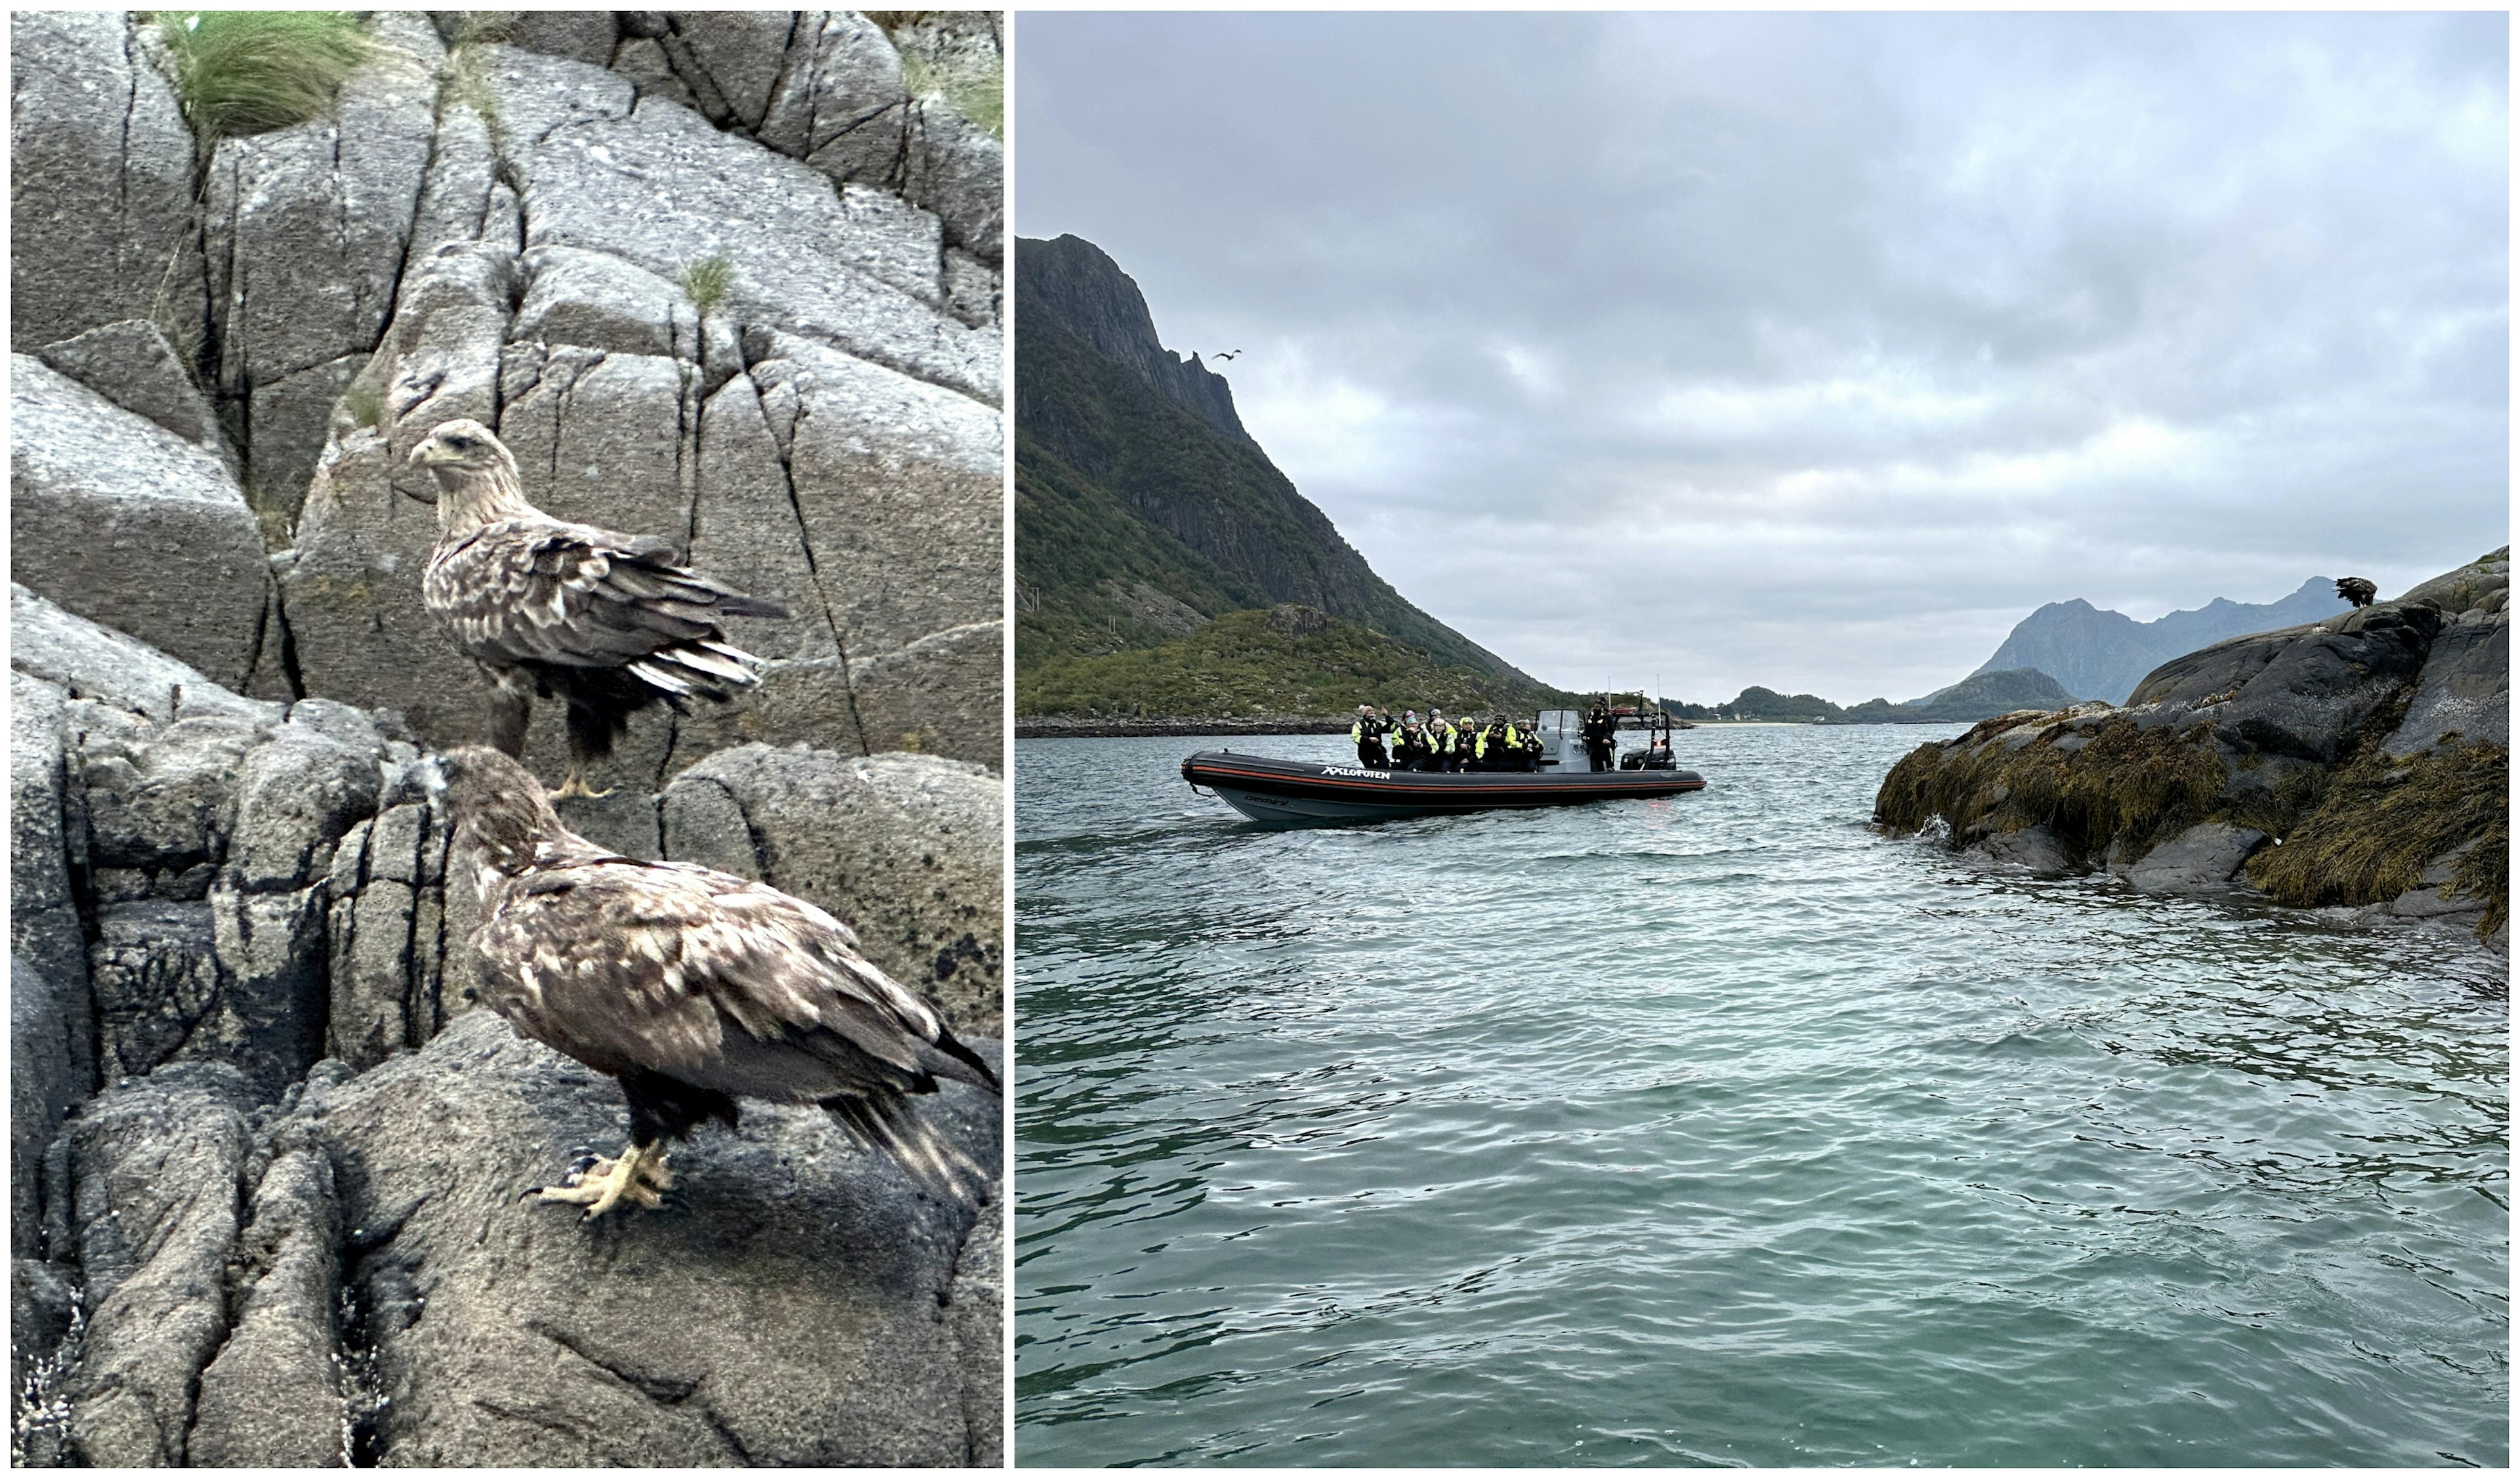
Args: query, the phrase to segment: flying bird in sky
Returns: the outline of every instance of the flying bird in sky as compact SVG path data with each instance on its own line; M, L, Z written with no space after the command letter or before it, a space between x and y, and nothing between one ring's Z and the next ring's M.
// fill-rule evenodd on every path
M624 1202L653 1208L671 1184L665 1145L712 1118L734 1128L742 1098L821 1106L862 1146L881 1150L933 1188L970 1195L986 1175L918 1114L912 1102L949 1078L999 1093L998 1074L950 1031L930 1005L859 955L855 933L828 913L765 884L687 863L645 863L608 852L564 827L532 775L497 750L470 745L437 758L461 858L475 871L482 920L471 937L480 963L479 1000L521 1032L620 1082L631 1115L631 1144L558 1186L536 1188L542 1199L583 1205L590 1220Z
M570 767L556 796L589 796L587 767L609 753L635 713L662 702L684 713L691 695L721 702L757 683L760 659L727 642L723 622L732 616L787 617L782 604L744 595L679 562L670 542L554 518L525 501L515 458L488 427L469 419L446 422L413 449L409 460L433 473L439 534L423 577L424 602L494 685L490 744L520 759L533 697L558 695L565 701Z
M1242 351L1238 350L1217 352L1212 357L1218 360L1228 360L1238 356Z

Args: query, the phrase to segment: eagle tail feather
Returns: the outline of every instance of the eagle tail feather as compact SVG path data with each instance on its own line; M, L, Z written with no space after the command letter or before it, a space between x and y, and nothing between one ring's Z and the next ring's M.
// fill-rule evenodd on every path
M822 1106L862 1147L882 1152L931 1188L974 1200L988 1180L981 1167L918 1116L907 1100L895 1098L878 1098L845 1095L821 1100Z
M783 603L769 599L731 593L718 601L716 610L721 615L788 619L791 613Z

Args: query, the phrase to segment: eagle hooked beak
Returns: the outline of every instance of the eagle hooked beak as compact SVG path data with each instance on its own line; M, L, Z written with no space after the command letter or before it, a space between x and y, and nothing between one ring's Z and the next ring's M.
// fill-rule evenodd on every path
M434 434L416 445L406 458L406 465L428 470L438 463L449 459L449 455ZM437 504L439 495L434 476L420 478L418 487L406 479L397 476L389 480L396 489L414 501L428 505Z

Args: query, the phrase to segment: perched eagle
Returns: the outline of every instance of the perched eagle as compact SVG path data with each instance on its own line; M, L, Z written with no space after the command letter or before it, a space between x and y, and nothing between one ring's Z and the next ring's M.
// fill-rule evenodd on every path
M2356 608L2369 605L2376 597L2376 586L2366 579L2356 577L2346 577L2335 580L2336 594Z
M424 602L495 685L489 743L519 759L534 695L564 698L570 766L557 796L588 795L586 767L608 753L635 712L663 701L683 713L691 694L718 701L756 684L759 659L727 642L723 621L732 616L786 617L787 609L776 602L747 597L678 562L664 539L620 534L549 516L525 501L514 457L488 428L472 420L442 423L409 456L434 476L439 534L423 577Z
M475 870L482 920L471 937L479 959L478 997L522 1033L620 1081L631 1116L631 1144L619 1155L538 1190L542 1199L585 1205L590 1220L625 1201L652 1208L670 1183L663 1144L712 1118L734 1127L741 1098L822 1105L861 1145L880 1149L933 1187L976 1190L981 1171L920 1118L910 1100L951 1078L999 1093L997 1073L951 1033L930 1006L860 956L853 931L821 909L763 884L690 864L641 862L610 853L564 828L536 781L518 763L488 747L469 746L438 757L460 858Z

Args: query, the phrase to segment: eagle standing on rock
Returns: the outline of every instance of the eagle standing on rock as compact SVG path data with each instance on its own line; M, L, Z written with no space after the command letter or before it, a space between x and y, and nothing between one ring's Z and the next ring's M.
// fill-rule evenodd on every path
M687 863L644 863L610 853L565 829L533 776L489 747L469 746L438 757L460 853L476 871L482 920L471 937L480 959L479 998L525 1035L619 1080L631 1114L631 1143L617 1158L594 1160L562 1186L533 1188L545 1200L586 1205L590 1221L624 1201L652 1208L671 1184L663 1144L712 1118L736 1126L739 1097L824 1107L861 1146L880 1149L934 1188L968 1192L984 1179L975 1165L918 1116L910 1101L950 1078L999 1093L996 1072L950 1032L930 1006L860 956L853 931L821 909L760 883Z
M2357 609L2369 605L2376 597L2376 586L2370 581L2358 577L2346 577L2335 580L2336 594Z
M495 685L489 743L519 760L534 695L565 699L570 767L555 797L603 795L586 786L587 765L608 754L633 714L662 701L683 713L691 694L719 701L757 684L760 659L727 642L723 621L734 616L785 618L788 611L776 602L745 596L676 561L670 542L553 518L525 501L515 458L486 426L468 419L441 423L408 459L434 474L439 534L423 577L424 602Z

